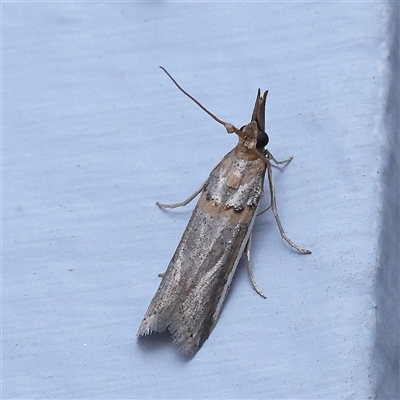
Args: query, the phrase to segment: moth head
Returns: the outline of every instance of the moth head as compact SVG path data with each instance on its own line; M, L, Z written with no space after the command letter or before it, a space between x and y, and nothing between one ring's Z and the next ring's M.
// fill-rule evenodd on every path
M251 121L256 123L258 129L257 138L257 146L256 144L257 149L264 149L269 142L269 138L265 130L265 111L266 101L268 93L268 90L264 92L263 96L261 96L261 92L259 88L257 94L257 95Z
M259 130L256 121L251 121L250 123L240 128L240 134L238 134L239 138L239 142L243 145L248 149L253 149L258 148L258 142Z
M252 116L250 123L240 128L240 133L236 132L240 138L240 142L248 149L254 149L263 150L267 145L269 141L269 137L265 131L265 108L268 91L265 91L263 96L262 96L259 88Z

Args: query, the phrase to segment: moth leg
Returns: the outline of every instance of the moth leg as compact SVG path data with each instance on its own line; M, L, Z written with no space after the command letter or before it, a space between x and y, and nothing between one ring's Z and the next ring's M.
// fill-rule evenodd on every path
M186 206L188 204L202 191L204 187L206 182L204 182L198 190L185 200L181 202L177 203L170 204L166 204L158 202L155 203L161 208L174 208Z
M247 260L247 269L249 278L254 289L261 297L266 298L268 297L259 289L259 288L256 283L252 273L251 262L251 250L252 234L250 234L248 241L245 248Z
M187 205L188 204L202 191L206 182L204 182L199 189L188 198L182 202L178 203L170 204L166 204L158 202L155 203L162 209L167 208L175 208ZM163 278L165 274L165 272L163 272L158 274L158 277Z
M286 164L290 162L293 158L293 156L291 156L286 159L282 161L280 161L276 160L274 156L266 149L264 151L264 155L265 155L267 159L272 161L277 165Z
M267 211L271 208L271 203L270 206L269 206L265 209L259 213L258 212L257 217L261 215Z
M304 254L312 254L309 250L302 248L294 243L286 234L282 226L277 210L275 191L272 172L272 167L270 163L267 163L267 167L269 184L271 199L271 207L279 230L282 237L291 247Z

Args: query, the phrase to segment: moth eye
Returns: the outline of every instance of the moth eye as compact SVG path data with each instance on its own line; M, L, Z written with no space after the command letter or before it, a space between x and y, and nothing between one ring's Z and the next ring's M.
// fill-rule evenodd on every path
M256 147L258 148L262 148L266 147L269 141L269 138L266 132L262 131L259 131L257 138L257 143Z

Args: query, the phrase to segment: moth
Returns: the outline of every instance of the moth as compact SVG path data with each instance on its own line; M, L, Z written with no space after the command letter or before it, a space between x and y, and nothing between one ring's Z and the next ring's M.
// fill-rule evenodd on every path
M224 126L228 134L235 133L238 137L238 143L221 161L214 169L198 191L181 203L171 204L156 203L160 208L174 208L186 205L201 193L199 200L169 265L140 325L137 335L141 336L169 330L175 343L183 353L193 357L208 338L217 322L234 274L243 253L247 255L248 274L254 288L262 297L266 297L257 286L251 272L250 253L252 228L259 209L264 190L264 180L267 172L272 210L282 238L293 248L304 254L311 254L309 250L300 247L288 238L283 228L277 211L275 191L272 172L272 163L280 165L289 163L293 157L278 162L266 148L269 138L265 130L265 108L268 91L263 94L258 90L251 121L240 129L219 119L182 88L164 68L160 67L180 90L216 121Z

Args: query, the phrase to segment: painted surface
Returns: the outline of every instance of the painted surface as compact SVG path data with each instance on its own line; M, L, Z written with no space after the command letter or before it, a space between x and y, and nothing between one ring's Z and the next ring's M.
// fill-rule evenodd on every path
M374 394L370 376L375 327L374 281L379 255L381 151L385 140L382 123L385 99L387 10L384 2L328 3L225 3L118 2L114 3L31 3L2 3L2 148L3 156L2 319L2 398L270 398L329 398L366 399ZM234 146L237 140L179 92L157 66L164 65L181 85L220 118L239 126L249 123L257 89L270 89L265 117L271 152L278 160L293 155L295 159L282 171L274 169L278 208L285 231L294 241L314 252L305 257L292 250L280 237L271 212L265 213L255 222L252 257L255 280L268 297L265 301L253 291L242 261L217 326L195 358L189 361L179 353L167 334L136 340L135 334L148 305L159 284L158 273L165 270L195 205L165 213L154 202L179 202L196 190L223 156Z

